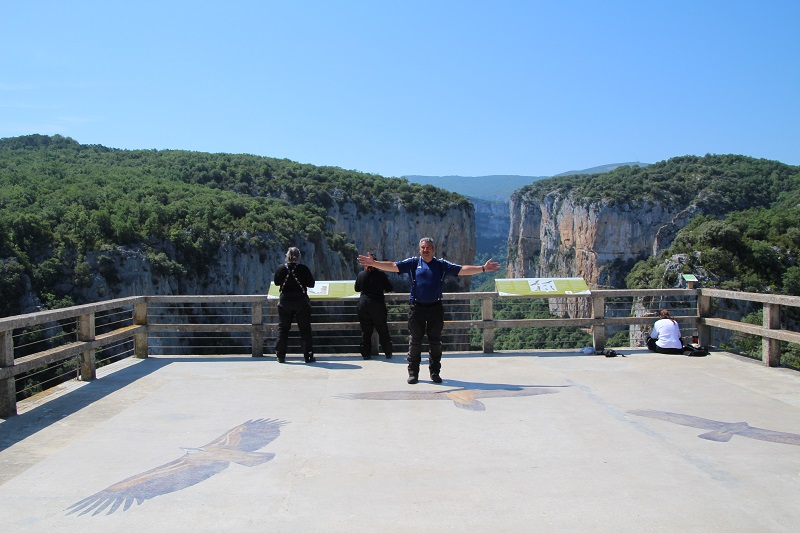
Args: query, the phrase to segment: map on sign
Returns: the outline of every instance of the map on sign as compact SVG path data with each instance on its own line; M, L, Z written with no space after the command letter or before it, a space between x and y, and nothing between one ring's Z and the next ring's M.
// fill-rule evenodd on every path
M502 296L548 296L571 295L589 295L590 293L588 286L583 278L515 278L511 279L495 279L497 293Z
M316 281L314 288L309 288L307 293L310 298L357 298L360 293L356 292L354 288L354 280L349 280L345 281ZM272 282L268 294L268 298L279 298L280 292L280 288Z

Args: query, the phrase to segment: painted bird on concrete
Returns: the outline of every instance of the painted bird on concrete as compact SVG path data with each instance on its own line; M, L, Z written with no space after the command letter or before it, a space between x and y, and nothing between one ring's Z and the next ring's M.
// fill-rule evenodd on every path
M485 405L478 399L504 397L517 397L556 393L558 391L551 388L532 387L526 388L518 387L511 389L467 389L463 388L437 391L392 391L361 393L352 393L339 396L344 399L389 400L451 400L457 408L474 411L485 411Z
M707 419L689 415L653 410L630 410L630 414L661 420L685 426L698 428L711 431L698 435L702 439L720 442L728 442L734 435L764 441L800 446L800 435L776 431L754 427L745 422L730 423Z
M139 504L146 500L183 489L201 482L224 470L232 463L250 467L260 465L274 458L274 453L256 452L280 436L280 427L287 422L268 419L257 419L248 421L233 428L211 442L199 448L183 448L186 453L180 458L139 474L130 477L78 502L67 508L68 514L77 513L81 515L91 512L96 515L107 509L109 515L122 507L125 511L135 502Z

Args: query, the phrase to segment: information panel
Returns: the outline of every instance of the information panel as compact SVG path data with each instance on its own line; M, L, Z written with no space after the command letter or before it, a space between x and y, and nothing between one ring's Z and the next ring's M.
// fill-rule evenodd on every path
M590 293L588 286L583 278L513 278L511 279L496 279L496 290L500 296L544 296L549 297L563 295L589 295Z
M313 298L358 298L360 293L356 292L354 288L355 280L346 280L344 281L316 281L315 287L308 289L308 297ZM280 293L280 288L272 282L269 291L268 298L278 298Z

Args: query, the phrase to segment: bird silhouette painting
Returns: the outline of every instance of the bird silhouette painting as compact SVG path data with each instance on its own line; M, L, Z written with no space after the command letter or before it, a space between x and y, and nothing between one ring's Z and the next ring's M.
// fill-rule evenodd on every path
M248 467L258 466L274 458L274 453L263 453L257 451L276 439L280 434L280 427L287 422L269 419L257 419L248 421L233 428L211 442L199 448L182 448L187 452L180 458L128 478L82 500L67 508L68 515L76 513L83 515L91 512L94 517L108 508L107 514L112 514L120 508L127 510L135 502L139 504L148 499L181 490L199 483L224 470L233 462Z
M633 415L647 417L682 425L711 431L698 435L699 438L719 442L728 442L735 435L752 439L791 445L800 446L800 435L753 427L745 422L736 422L732 423L706 419L689 415L653 410L633 410L628 412Z
M541 388L533 387L527 388L515 387L511 389L467 389L463 388L438 391L391 391L364 393L354 393L338 396L344 399L387 400L450 400L457 408L473 411L485 411L485 405L478 399L505 397L517 397L556 393L557 391L550 388Z

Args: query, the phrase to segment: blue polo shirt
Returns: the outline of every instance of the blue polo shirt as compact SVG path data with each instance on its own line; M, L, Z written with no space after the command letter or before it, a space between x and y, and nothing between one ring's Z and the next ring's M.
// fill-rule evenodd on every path
M442 286L444 279L447 275L458 276L462 266L443 259L433 258L431 262L427 263L420 257L413 257L395 263L400 273L408 274L411 281L410 302L434 303L442 299Z

